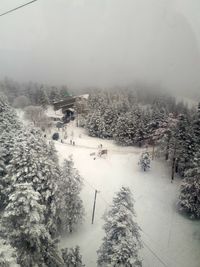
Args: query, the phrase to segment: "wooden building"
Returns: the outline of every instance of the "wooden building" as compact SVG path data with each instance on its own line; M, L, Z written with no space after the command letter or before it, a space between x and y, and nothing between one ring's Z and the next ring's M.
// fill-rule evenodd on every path
M75 96L69 96L62 100L57 102L53 103L54 109L56 111L61 109L63 114L66 114L69 110L74 109L76 112L77 113L81 114L79 113L83 112L83 108L79 108L82 107L83 104L83 102L85 107L87 104L87 102L89 95L87 94L83 95Z

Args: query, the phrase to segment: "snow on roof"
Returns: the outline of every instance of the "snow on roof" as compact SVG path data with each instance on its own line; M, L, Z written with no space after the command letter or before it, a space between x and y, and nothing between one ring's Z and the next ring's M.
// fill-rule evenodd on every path
M72 108L71 108L66 109L73 112L76 111Z
M89 94L84 94L82 95L77 96L81 98L88 99L89 98Z
M54 110L52 106L48 106L47 111L46 109L46 114L48 117L61 118L63 117L62 109L60 109L56 111Z

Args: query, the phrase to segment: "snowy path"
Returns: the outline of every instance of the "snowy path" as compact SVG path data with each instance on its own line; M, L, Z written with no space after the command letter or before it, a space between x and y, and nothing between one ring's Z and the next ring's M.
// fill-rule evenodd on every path
M98 150L98 147L92 146L81 145L76 143L76 146L75 144L74 149L81 148L90 149L90 150L92 149L94 153L98 152L99 148ZM107 146L105 148L107 149L110 154L110 152L112 153L123 154L127 154L127 151L121 149L120 151L120 149L116 150L118 149L113 149L111 145L111 147ZM67 143L67 141L62 141L61 145L64 146L70 146L70 147L72 146L69 141L69 139ZM131 151L138 154L139 153L141 153L142 149L140 150L137 149L137 151L134 149Z
M86 267L95 267L97 257L96 252L100 245L103 234L102 226L103 224L102 215L112 201L113 194L123 185L129 186L133 192L134 197L136 202L135 207L137 215L137 220L142 230L142 238L144 242L144 247L141 252L144 267L160 267L164 266L173 267L200 267L200 222L188 220L176 212L176 203L180 182L177 178L173 184L170 183L168 168L159 162L154 162L151 170L145 173L141 172L137 164L141 150L137 148L129 148L116 146L112 141L102 140L95 138L91 138L85 135L82 129L72 127L77 146L68 145L57 142L55 144L61 161L65 158L72 154L77 168L85 180L85 185L82 192L82 196L87 215L84 223L77 232L64 238L60 245L64 247L70 247L76 245L80 245ZM106 159L99 158L95 161L90 155L101 142L105 148L109 148L109 153ZM95 224L91 225L92 208L94 196L94 189L101 191L97 196L97 202L95 218ZM81 134L81 138L77 137Z

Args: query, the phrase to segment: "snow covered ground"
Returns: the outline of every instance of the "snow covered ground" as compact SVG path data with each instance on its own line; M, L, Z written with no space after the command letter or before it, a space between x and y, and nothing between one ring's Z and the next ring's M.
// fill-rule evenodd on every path
M67 128L68 138L64 145L59 141L54 142L61 161L72 153L75 165L84 179L84 187L82 193L86 214L85 221L78 231L63 238L61 242L61 247L71 247L77 245L81 246L81 252L83 255L83 260L87 267L95 267L97 256L96 252L100 245L104 233L102 229L103 222L102 217L112 200L114 194L122 185L129 186L133 193L135 200L135 207L137 215L137 220L142 230L142 239L144 243L144 247L141 252L144 267L160 267L164 266L173 267L200 267L200 222L190 220L179 214L176 210L176 204L180 182L178 178L171 185L169 170L163 163L156 161L153 162L151 170L145 173L141 171L137 163L142 149L131 147L121 147L117 146L111 141L89 137L85 134L83 129L75 128L75 121ZM97 148L100 143L108 150L108 154L105 159L101 158L94 159L90 154L97 151ZM91 223L92 211L95 189L100 191L97 196L97 201L95 217L95 221L93 225ZM72 139L71 135L74 135L75 146L69 145L69 140Z

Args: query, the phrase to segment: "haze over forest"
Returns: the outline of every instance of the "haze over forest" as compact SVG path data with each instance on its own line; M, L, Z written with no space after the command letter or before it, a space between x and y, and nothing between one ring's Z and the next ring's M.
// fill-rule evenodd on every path
M0 18L0 33L1 37L0 48L0 80L6 76L21 82L30 80L43 83L62 84L67 84L70 88L126 86L139 82L154 84L175 93L188 95L197 96L200 88L200 37L199 33L200 25L199 11L200 7L200 1L196 0L191 1L186 0L93 0L39 0L31 5ZM0 14L25 2L24 0L0 0Z

